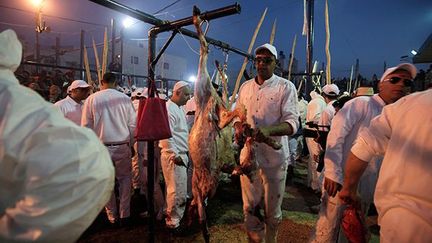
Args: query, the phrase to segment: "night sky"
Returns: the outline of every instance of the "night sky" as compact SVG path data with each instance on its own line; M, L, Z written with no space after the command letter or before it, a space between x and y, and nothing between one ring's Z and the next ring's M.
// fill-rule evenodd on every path
M384 60L388 66L399 64L402 56L409 55L412 49L418 49L432 32L432 0L329 0L331 38L330 47L332 59L332 77L349 77L351 68L357 57L360 61L360 73L368 79L375 73L379 76L383 73ZM255 46L268 42L274 20L277 19L277 29L274 45L288 56L295 34L297 34L297 43L295 54L301 68L305 68L306 37L301 35L303 23L303 0L266 1L250 0L238 0L243 10L238 14L211 21L208 36L225 42L239 49L247 50L253 32L264 9L268 7L267 15L257 39ZM54 46L53 36L59 35L62 39L62 44L79 45L79 37L80 29L84 29L97 40L101 41L104 25L109 26L111 17L121 23L125 16L102 6L85 0L46 0L43 10L45 22L52 28L51 33L41 35L42 42ZM198 5L203 12L233 4L236 1L220 0L157 0L119 0L119 2L149 14L154 14L171 3L176 3L155 16L164 20L175 20L190 16L194 5ZM13 28L30 43L34 43L34 13L35 9L30 0L0 0L0 29ZM199 51L198 40L177 35L167 52L188 58L188 72L196 74L198 57L190 48ZM324 0L315 0L315 25L314 60L325 61L325 51ZM145 39L150 25L139 22L125 30L127 38ZM243 60L239 55L230 52L228 65L229 73L236 75ZM210 64L214 58L223 61L222 52L214 47L210 47ZM159 34L158 47L164 43L169 34ZM429 65L418 65L419 68L425 69ZM90 38L87 45L91 45Z

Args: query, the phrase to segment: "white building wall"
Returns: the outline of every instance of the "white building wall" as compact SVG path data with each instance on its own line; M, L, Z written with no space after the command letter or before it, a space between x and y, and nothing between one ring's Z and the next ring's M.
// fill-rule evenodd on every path
M148 42L139 40L128 40L123 43L123 57L122 59L123 73L130 74L147 76L147 66L148 50L147 46ZM185 75L187 66L187 62L186 58L181 57L172 55L167 53L164 53L159 60L156 66L155 72L155 76L164 78L181 80L185 78ZM157 50L156 56L158 52Z

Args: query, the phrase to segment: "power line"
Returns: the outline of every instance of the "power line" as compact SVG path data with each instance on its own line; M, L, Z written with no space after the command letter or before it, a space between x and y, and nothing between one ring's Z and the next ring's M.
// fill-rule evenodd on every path
M172 6L181 1L182 0L176 0L176 1L170 4L155 12L153 15L155 15L163 11Z
M98 26L107 27L107 25L85 21L73 19L57 16L45 14L42 15L48 17L52 18L61 19L62 20L75 22L87 24L94 25ZM8 6L0 5L0 8L10 9L27 13L34 14L34 12L26 10L13 7Z

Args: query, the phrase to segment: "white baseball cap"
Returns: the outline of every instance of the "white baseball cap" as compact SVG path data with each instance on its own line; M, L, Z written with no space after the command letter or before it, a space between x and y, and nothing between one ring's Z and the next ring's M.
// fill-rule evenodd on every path
M390 74L398 70L404 70L409 72L411 76L412 79L414 79L417 74L417 70L415 66L413 64L409 63L402 63L397 66L386 69L386 70L381 77L380 82L381 82Z
M71 91L77 88L87 88L91 86L86 82L82 80L75 80L75 82L74 80L70 86L69 86L67 90L70 91Z
M266 43L260 46L255 49L255 54L259 51L263 49L265 49L269 51L270 51L271 54L275 56L275 60L276 59L278 58L277 54L277 50L276 49L273 45Z
M325 85L322 89L323 93L327 95L328 96L335 96L339 95L340 91L337 85L333 84L329 84Z
M172 90L173 93L182 88L186 86L190 86L188 85L190 84L184 81L180 81L176 82L173 88L173 92Z

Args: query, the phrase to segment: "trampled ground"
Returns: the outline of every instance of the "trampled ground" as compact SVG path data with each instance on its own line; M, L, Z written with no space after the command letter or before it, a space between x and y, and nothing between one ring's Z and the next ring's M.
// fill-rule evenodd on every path
M312 207L319 204L319 197L311 190L305 186L306 176L306 164L302 162L296 165L295 170L293 183L287 186L282 206L283 212L283 220L279 228L278 239L279 242L294 242L296 243L307 242L318 216ZM241 193L239 184L228 179L221 182L215 197L209 201L208 210L208 220L211 237L210 242L246 243L247 239L243 224ZM143 211L145 207L144 202L142 197L133 197L132 204L132 222L129 226L118 228L111 228L106 221L104 214L102 212L89 229L84 234L78 242L99 242L103 243L114 242L148 242L149 231L148 228L148 218L139 216L139 211ZM186 236L174 236L164 227L163 223L157 223L155 229L155 242L161 242L165 243L172 242L204 242L201 232L197 227L192 227ZM368 217L368 222L373 233L371 242L378 242L377 231L375 223L375 216Z

